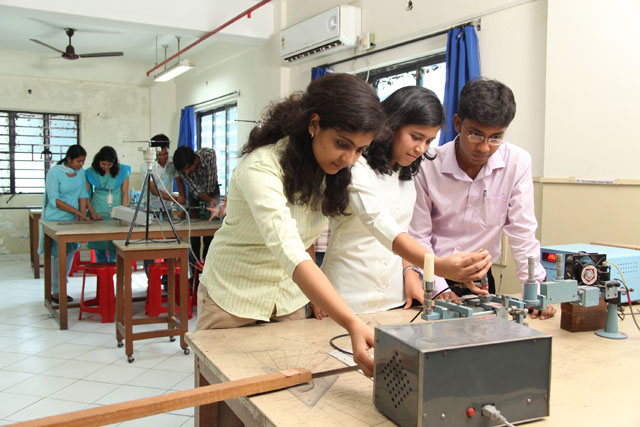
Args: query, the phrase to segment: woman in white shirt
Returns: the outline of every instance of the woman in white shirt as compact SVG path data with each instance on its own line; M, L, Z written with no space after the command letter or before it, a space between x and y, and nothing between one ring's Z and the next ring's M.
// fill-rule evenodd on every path
M427 251L407 234L416 197L413 179L423 158L431 159L426 151L444 122L444 112L441 104L434 92L421 87L413 86L399 89L387 98L382 104L387 116L387 125L394 132L390 137L373 141L366 153L351 167L352 179L349 191L348 215L331 217L331 234L322 269L338 292L355 313L372 313L402 306L409 308L414 299L423 302L423 291L421 287L405 288L403 277L403 258L406 267L420 266ZM463 283L475 289L471 281L480 279L489 268L490 255L484 251L472 254L457 254L444 258L435 258L435 273ZM324 313L314 307L316 317L322 318Z
M375 91L363 80L344 74L333 74L314 80L303 94L296 94L270 107L261 126L253 129L232 177L227 195L227 213L209 248L198 292L198 314L197 329L237 327L259 321L293 320L305 318L305 306L310 299L350 333L355 360L367 375L372 376L373 361L366 351L373 346L373 331L351 311L312 259L313 243L326 225L326 217L344 214L349 201L347 192L351 177L349 168L384 127L385 116Z

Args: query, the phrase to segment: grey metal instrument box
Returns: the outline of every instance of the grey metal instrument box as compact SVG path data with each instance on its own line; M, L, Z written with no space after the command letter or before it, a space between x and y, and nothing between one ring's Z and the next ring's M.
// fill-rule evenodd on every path
M493 316L486 316L397 325L377 326L375 332L374 403L378 410L401 426L480 426L484 427L502 424L481 415L481 407L492 403L510 423L541 418L549 415L549 401L551 366L551 336L507 320Z

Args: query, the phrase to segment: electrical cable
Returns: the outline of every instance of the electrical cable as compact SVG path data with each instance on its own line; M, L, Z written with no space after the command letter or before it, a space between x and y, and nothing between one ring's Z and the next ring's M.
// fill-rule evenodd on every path
M433 300L434 300L439 296L445 292L446 291L451 289L449 288L451 287L447 286L435 295L432 299ZM411 319L409 323L411 323L415 321L420 314L421 314L422 310L419 310L415 316Z
M190 244L191 238L191 227L190 216L187 209L184 208L172 195L168 190L166 186L162 180L159 181L164 191L177 206L185 212L185 220L187 221L188 229L188 241ZM195 260L200 260L196 255L192 249L189 243L189 251ZM150 201L151 200L147 200L147 209L149 209ZM160 193L157 197L163 197ZM157 183L156 186L157 188Z
M353 353L343 349L338 346L334 343L334 340L345 337L349 336L349 334L340 334L342 335L333 336L335 337L331 338L329 342L331 346L332 347L342 353L353 356Z
M612 265L616 268L620 275L622 280L622 284L626 290L627 294L628 303L631 312L632 318L639 331L640 329L640 325L639 325L637 320L636 319L631 300L630 291L628 287L624 278L624 276L621 270L616 264L608 260L604 262L607 264Z
M511 423L510 423L494 405L488 404L483 406L482 407L482 415L492 420L501 422L502 423L509 427L516 427Z

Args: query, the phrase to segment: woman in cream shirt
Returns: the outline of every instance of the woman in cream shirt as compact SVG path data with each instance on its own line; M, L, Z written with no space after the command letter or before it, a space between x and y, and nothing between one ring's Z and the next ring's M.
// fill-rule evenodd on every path
M271 107L267 112L262 126L254 128L242 152L242 157L233 173L227 197L227 214L208 251L198 293L198 312L197 329L225 328L245 325L258 321L305 319L305 306L310 299L350 333L355 360L367 375L372 376L373 361L366 351L373 346L373 331L350 310L312 259L313 243L326 225L326 217L344 214L349 200L347 192L351 177L349 168L360 156L384 125L384 113L374 90L363 80L344 74L333 74L314 80L303 94L295 94Z

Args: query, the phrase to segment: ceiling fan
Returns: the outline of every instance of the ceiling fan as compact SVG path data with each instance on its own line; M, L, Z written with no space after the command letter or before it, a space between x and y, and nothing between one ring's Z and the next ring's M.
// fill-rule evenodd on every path
M36 39L29 39L34 42L61 53L61 57L65 59L71 60L75 60L81 58L111 57L118 56L123 56L123 52L103 52L99 53L79 54L76 53L74 48L71 43L71 39L75 32L75 30L71 28L66 28L65 31L69 39L69 43L64 52L61 50Z

